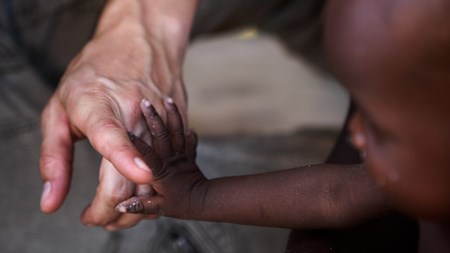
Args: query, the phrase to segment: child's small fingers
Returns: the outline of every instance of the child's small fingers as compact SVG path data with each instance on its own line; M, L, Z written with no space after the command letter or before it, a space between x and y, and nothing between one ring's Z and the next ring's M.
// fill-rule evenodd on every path
M195 131L190 130L188 134L186 135L185 140L186 144L185 147L185 151L186 157L192 161L195 161L196 157L196 151L198 143L198 137Z
M138 197L133 197L129 199L122 202L116 206L116 211L117 211L121 213L144 214L149 215L161 215L161 212L159 202L160 201L158 196L154 196L150 197L146 196L142 196Z
M143 113L147 123L150 132L152 137L152 142L155 150L158 155L163 159L170 158L173 154L169 133L164 123L154 107L151 104L149 100L143 99L141 103L141 110Z
M133 144L143 157L144 161L148 167L150 167L151 170L154 177L158 177L162 172L163 168L162 163L155 151L155 150L144 141L140 138L128 131L128 135L130 139Z
M168 130L172 146L173 151L176 153L182 154L185 148L184 131L183 123L177 107L171 98L167 98L169 99L165 99L164 104L167 111L167 122Z

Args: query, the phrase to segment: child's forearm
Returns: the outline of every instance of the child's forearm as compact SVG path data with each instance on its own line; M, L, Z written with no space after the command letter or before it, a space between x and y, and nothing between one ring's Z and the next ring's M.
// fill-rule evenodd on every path
M383 195L371 179L362 165L317 165L256 175L220 178L207 181L204 186L203 196L198 198L197 211L192 214L192 219L238 223L252 225L271 226L293 228L299 228L346 227L382 215L388 211L388 205Z
M149 127L154 146L149 146L146 142L131 133L130 138L135 147L141 152L147 165L152 169L153 179L150 183L155 191L154 196L136 196L117 205L116 210L123 213L136 213L151 214L184 219L227 222L251 225L271 226L291 228L313 229L350 226L385 214L389 208L383 194L371 179L363 165L316 165L262 174L211 179L205 178L195 163L195 153L196 141L195 134L183 135L181 120L175 104L170 100L165 101L168 118L166 125L148 100L142 100L141 109Z

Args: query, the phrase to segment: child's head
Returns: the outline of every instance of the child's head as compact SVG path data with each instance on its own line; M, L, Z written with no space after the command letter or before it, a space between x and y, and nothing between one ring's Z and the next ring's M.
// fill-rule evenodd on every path
M450 2L442 0L396 0L362 1L352 0L338 1L330 1L326 21L326 47L330 62L337 76L348 89L360 109L353 119L350 126L354 143L365 155L366 163L375 179L389 194L397 205L406 211L418 217L439 220L450 220L450 34Z

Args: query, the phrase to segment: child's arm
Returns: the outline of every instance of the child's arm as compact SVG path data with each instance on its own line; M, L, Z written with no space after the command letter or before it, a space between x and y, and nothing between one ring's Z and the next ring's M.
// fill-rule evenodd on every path
M382 215L388 211L388 206L383 194L370 178L363 165L323 165L309 166L274 172L254 175L218 178L209 180L204 177L194 162L196 141L192 133L184 137L182 124L175 105L169 101L165 101L168 114L167 129L149 101L143 101L141 106L153 138L154 149L132 134L132 141L145 158L147 163L152 169L154 178L152 185L157 194L150 197L134 197L118 205L117 210L121 212L154 214L183 219L229 222L242 224L294 228L346 227Z

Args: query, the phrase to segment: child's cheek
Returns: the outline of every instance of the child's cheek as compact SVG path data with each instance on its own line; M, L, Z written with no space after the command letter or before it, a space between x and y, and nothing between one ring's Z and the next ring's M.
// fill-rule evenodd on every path
M436 220L450 220L450 175L441 165L442 163L429 161L425 163L424 158L408 149L400 149L378 150L371 147L369 139L367 150L367 155L365 161L367 167L376 182L386 193L393 205L415 217Z
M365 162L370 173L377 184L388 196L391 200L392 204L403 209L410 202L414 194L410 186L410 179L408 174L401 162L397 158L398 154L373 144L369 138L366 151Z

